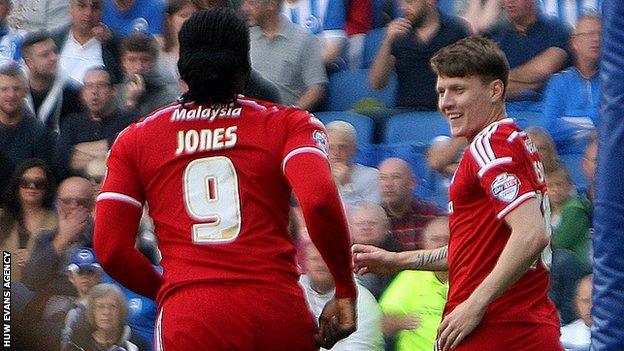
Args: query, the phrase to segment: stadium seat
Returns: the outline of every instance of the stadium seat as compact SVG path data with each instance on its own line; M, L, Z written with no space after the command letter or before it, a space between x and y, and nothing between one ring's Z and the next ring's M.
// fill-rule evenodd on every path
M516 123L521 129L525 129L531 126L540 126L542 118L542 113L537 112L525 111L514 111L509 113L509 117L513 118Z
M353 125L356 130L356 145L363 145L372 143L374 130L374 123L372 119L366 116L351 112L346 111L342 112L321 112L313 114L325 124L329 124L327 123L338 120L345 121Z
M434 138L441 135L450 135L450 130L447 122L443 116L439 113L434 111L423 111L419 112L412 112L400 114L392 117L387 122L384 135L384 142L391 144L396 143L415 142L424 145L429 145Z
M582 169L582 162L584 155L580 153L575 153L573 154L564 154L560 155L561 160L565 163L571 176L574 183L579 191L587 190L587 180L585 175Z
M367 98L374 99L388 107L394 107L394 102L396 91L396 75L392 75L386 87L380 90L375 90L370 87L368 82L369 70L361 69L357 70L349 70L332 74L329 79L328 92L325 109L328 111L345 111L353 108L356 103Z
M370 68L381 45L386 33L386 28L382 27L371 30L367 32L364 41L362 55L362 67L360 68L366 69Z

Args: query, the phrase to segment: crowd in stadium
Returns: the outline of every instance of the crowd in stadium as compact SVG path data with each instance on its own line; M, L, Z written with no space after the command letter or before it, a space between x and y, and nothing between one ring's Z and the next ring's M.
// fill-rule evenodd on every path
M493 39L508 57L510 69L506 111L525 130L541 154L550 202L553 252L550 296L556 305L562 325L561 343L569 350L589 350L592 248L592 204L599 118L600 0L79 0L0 0L0 195L0 248L11 253L12 305L16 349L41 350L122 350L151 350L157 309L154 301L130 291L104 274L92 249L94 203L106 172L106 156L117 135L131 123L178 98L187 88L178 71L178 34L185 20L198 10L226 6L238 9L250 25L252 71L244 91L247 97L301 107L314 113L326 125L331 171L345 207L353 243L374 245L393 251L439 248L448 244L447 189L468 141L451 137L445 120L437 111L436 76L430 66L430 58L440 49L474 33ZM358 330L331 350L432 350L446 300L448 274L444 272L405 271L393 276L374 274L358 275ZM317 318L334 288L328 269L310 242L297 200L293 198L290 229L297 246L302 275L300 282L311 310ZM135 243L156 268L160 257L147 207ZM115 318L100 317L110 312Z

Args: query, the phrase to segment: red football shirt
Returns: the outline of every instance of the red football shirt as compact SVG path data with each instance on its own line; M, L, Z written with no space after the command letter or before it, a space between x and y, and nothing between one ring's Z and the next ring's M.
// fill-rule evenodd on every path
M147 202L163 257L164 283L157 299L162 300L171 290L181 285L200 282L244 284L301 295L295 261L295 249L287 229L291 189L283 173L286 162L297 153L314 153L326 157L326 139L324 125L309 113L298 109L239 97L235 104L170 104L124 130L113 145L108 163L108 173L99 199L115 199L139 205Z
M449 190L450 236L448 257L450 286L445 315L449 313L459 304L466 300L493 269L511 234L511 229L504 221L505 216L528 199L535 198L541 201L544 218L530 219L543 221L550 236L550 209L544 179L543 167L536 148L524 132L520 131L511 119L504 119L488 126L476 136L465 153L454 176ZM540 259L514 284L502 295L489 305L481 323L506 322L528 322L550 324L558 327L559 323L554 305L547 296L549 284L549 274L544 261L550 261L550 252L548 248Z

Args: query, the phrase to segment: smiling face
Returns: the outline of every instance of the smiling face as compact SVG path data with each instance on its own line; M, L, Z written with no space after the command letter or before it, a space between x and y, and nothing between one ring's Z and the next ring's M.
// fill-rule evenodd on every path
M438 98L438 106L440 111L446 118L450 125L451 132L454 137L466 137L469 141L473 138L484 128L498 118L496 110L502 108L503 84L500 80L495 80L486 85L479 77L473 75L465 77L450 77L438 76L437 84Z

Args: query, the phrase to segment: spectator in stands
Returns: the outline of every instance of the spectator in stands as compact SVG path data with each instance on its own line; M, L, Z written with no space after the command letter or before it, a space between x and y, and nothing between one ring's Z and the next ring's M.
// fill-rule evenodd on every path
M599 106L600 90L598 70L600 57L601 20L598 14L593 13L581 16L571 39L571 48L574 55L574 65L552 76L547 85L544 92L544 105L542 126L551 134L559 150L566 149L575 145L584 145L584 141L598 125L599 119Z
M252 68L250 75L244 90L244 96L271 102L281 103L282 101L277 85L262 77L262 76L259 72ZM209 10L221 7L236 8L232 1L228 0L190 0L199 9ZM179 0L173 0L174 3ZM176 56L178 50L176 48ZM177 69L177 61L176 63L176 71ZM177 39L177 33L176 35L176 41Z
M88 162L85 168L84 174L86 178L90 181L96 194L100 191L105 176L106 170L106 158L102 157L98 157L93 159Z
M5 1L11 1L13 4L12 10L10 14L9 21L12 27L16 29L25 31L46 30L52 30L65 25L70 22L69 5L69 0L2 0Z
M60 52L60 63L61 73L81 83L85 73L91 67L104 65L114 74L116 83L120 80L121 72L119 61L119 48L120 38L102 25L103 0L69 0L69 12L71 16L71 24L58 28L50 34Z
M561 210L564 204L574 197L575 190L573 181L566 166L563 162L556 162L553 168L545 169L545 178L550 202L551 216L551 224L554 232L556 232L561 220Z
M555 144L550 135L546 130L540 127L531 126L525 130L526 133L533 143L538 150L540 157L545 169L554 169L559 161L559 155L556 148Z
M348 219L353 243L373 245L384 248L385 250L396 251L399 249L398 245L389 234L389 221L385 211L379 204L368 201L363 201L355 204L348 212ZM393 277L388 275L372 274L356 275L356 281L360 284L365 287L378 299L391 281Z
M583 170L588 180L589 187L586 193L571 198L562 205L560 212L560 222L552 237L553 255L551 286L551 296L560 314L561 319L564 324L573 321L576 317L572 300L577 282L582 276L591 272L591 260L592 254L591 241L593 210L593 199L595 179L595 164L597 152L597 142L595 133L586 149L585 156L582 162Z
M396 351L426 350L433 350L438 327L441 321L448 290L448 271L413 271L407 270L399 273L385 291L380 301L380 306L383 313L383 330L385 337L396 338ZM447 217L438 217L430 221L423 232L423 248L428 249L435 249L448 245L449 235L449 223Z
M381 330L381 311L373 295L363 286L356 284L358 292L357 303L357 331L335 344L330 351L383 351L384 345ZM328 268L317 249L309 242L305 247L306 266L306 274L300 277L300 283L303 288L308 306L317 320L326 303L332 299L335 289L334 283Z
M60 74L58 64L59 58L56 45L47 31L38 31L29 34L23 44L22 54L25 64L28 68L28 79L30 92L26 97L26 103L32 114L36 115L39 120L44 123L47 129L58 131L63 117L71 113L78 113L84 111L84 107L80 99L81 84Z
M89 161L99 158L105 158L108 151L118 133L126 127L136 119L136 115L119 109L116 103L116 88L112 82L112 75L103 67L93 67L86 72L81 97L86 109L83 113L68 115L61 126L61 131L56 158L57 172L61 178L70 174L83 174Z
M593 323L591 318L592 298L592 275L587 275L579 281L576 290L575 299L575 305L578 315L578 319L566 325L561 328L561 342L566 349L572 351L590 351L591 335L590 328Z
M171 86L173 88L180 90L180 76L177 65L179 57L179 46L178 35L183 23L200 8L191 0L168 0L165 11L164 34L164 42L158 65L162 69L164 77Z
M56 184L50 168L41 159L27 159L16 168L8 184L0 212L0 249L5 252L10 252L12 256L11 265L11 275L12 283L21 282L22 268L31 257L35 240L41 232L55 228L57 224L57 217L52 205L56 195Z
M88 248L79 248L72 253L69 262L68 269L68 278L78 293L78 297L73 302L72 308L67 312L61 336L61 350L65 350L69 348L70 336L77 327L86 320L87 299L88 295L92 288L101 283L102 277L102 269L98 262L92 249Z
M352 125L344 121L334 121L327 124L327 136L329 147L329 162L333 176L344 204L347 208L359 201L367 200L372 202L379 203L380 199L379 190L376 186L378 181L379 173L376 169L353 162L353 158L357 150L356 143L356 130Z
M319 37L321 45L321 58L328 71L334 71L345 67L345 63L342 57L343 52L347 40L345 26L347 13L346 6L346 1L340 0L329 0L325 1L307 0L285 0L282 6L282 14L288 18L291 22L300 26L311 33Z
M31 258L25 266L23 280L29 289L40 294L63 295L76 296L76 291L67 278L66 269L70 255L76 247L92 247L92 215L94 200L94 196L91 184L87 179L80 177L71 177L64 180L58 188L58 218L59 224L57 229L40 234L36 240Z
M568 30L557 18L547 17L539 13L537 0L502 0L503 7L511 22L511 26L503 25L493 29L489 35L500 47L506 55L510 66L509 83L507 89L507 111L510 112L519 110L541 112L541 95L542 85L548 80L551 75L565 67L568 60L568 44L570 36Z
M390 227L391 237L399 243L401 250L414 250L422 248L422 230L431 219L444 213L435 204L417 198L414 194L417 182L411 166L403 160L398 158L388 158L379 165L379 185L382 197L382 206L385 210L390 220Z
M151 34L162 41L165 9L165 4L163 1L143 0L108 0L104 2L103 17L102 21L116 33L124 37L136 32Z
M179 95L179 89L173 89L168 85L166 80L161 74L157 66L160 47L153 35L142 33L134 33L124 38L121 49L121 63L124 77L124 81L119 90L119 99L122 109L142 117L174 100Z
M12 4L11 0L0 0L0 66L9 63L19 63L21 60L21 47L22 37L17 31L9 27L9 24L7 18L12 9Z
M117 286L110 284L100 284L91 289L87 298L87 302L86 315L89 323L88 327L77 329L70 336L67 351L95 350L137 351L138 347L129 340L130 334L130 329L127 324L127 316L128 312L125 298Z
M359 69L362 64L362 60L364 41L367 32L373 28L373 0L347 0L347 12L345 26L346 33L348 38L347 53L347 61L349 69Z
M307 110L314 110L321 102L324 96L327 77L320 56L320 47L318 38L298 26L291 23L281 15L280 10L283 0L245 0L242 6L243 13L247 16L250 26L250 56L253 69L257 70L261 75L277 85L282 102L287 105L294 105Z
M455 17L451 17L440 13L436 6L437 0L400 0L400 4L404 17L395 19L388 25L385 37L371 68L369 80L371 86L375 89L380 89L386 86L393 71L397 73L398 85L396 96L396 107L412 110L437 110L436 77L429 64L430 58L440 49L468 35L468 30L462 21ZM388 110L386 117L394 112Z
M27 93L27 81L21 69L16 64L11 64L0 67L0 194L4 193L6 184L16 166L26 159L34 157L39 158L49 163L53 157L55 139L51 132L47 131L42 123L33 116L27 113L23 107L23 100Z
M36 293L32 305L41 307L30 313L31 320L28 326L33 329L28 333L37 345L31 349L44 350L59 350L61 334L67 312L72 308L72 304L78 293L69 280L66 269L71 255L75 248L91 246L92 231L91 216L94 198L90 183L84 178L74 177L64 180L60 185L58 191L58 228L40 234L36 240L31 258L26 264L23 271L23 281L27 288Z

